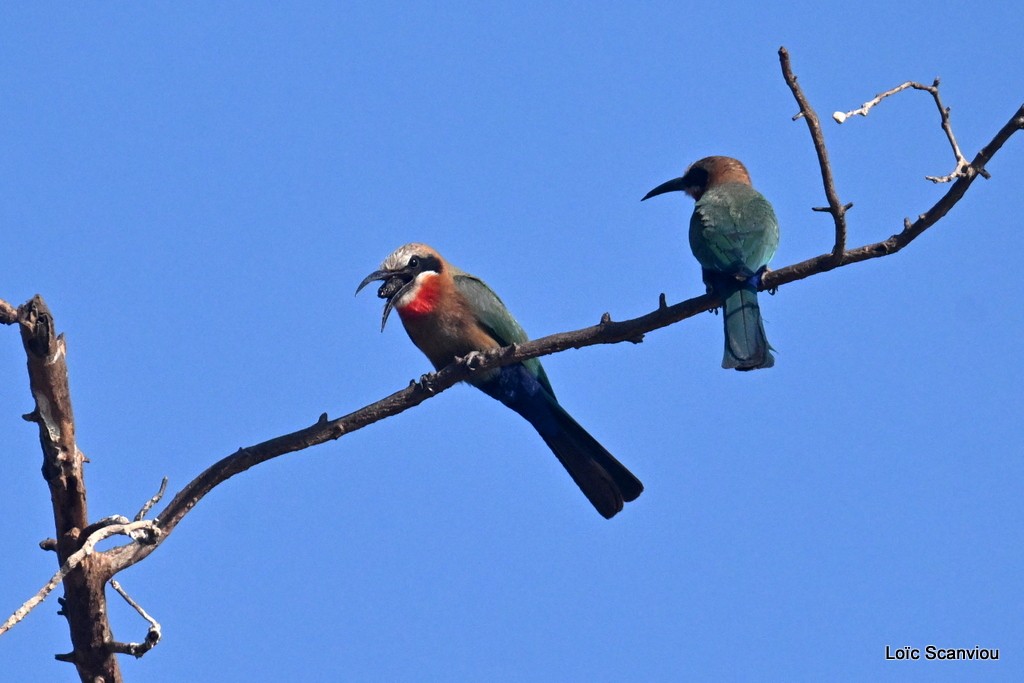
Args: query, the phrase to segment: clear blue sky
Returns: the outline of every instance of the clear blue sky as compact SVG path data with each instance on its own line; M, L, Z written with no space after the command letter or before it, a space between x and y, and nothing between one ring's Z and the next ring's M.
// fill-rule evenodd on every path
M511 3L229 3L7 4L0 12L0 296L16 305L41 292L68 338L73 397L93 516L133 514L166 475L174 492L209 464L234 450L380 399L430 368L395 320L380 334L380 301L354 286L400 243L422 240L491 284L534 337L593 324L605 310L619 320L703 292L684 234L692 203L680 194L640 204L645 192L709 153L741 157L780 218L783 240L773 266L785 266L831 249L831 220L808 209L825 203L810 138L779 72L776 49L786 44L806 93L823 116L841 197L852 202L850 244L883 240L945 192L922 177L949 173L954 163L928 95L908 92L840 128L826 118L905 80L940 77L961 145L971 157L1024 101L1024 17L1018 3L941 3L914 1L781 6L770 3ZM387 422L242 474L206 497L158 552L118 578L163 625L165 640L141 661L122 660L128 680L588 680L1020 680L1024 674L1022 340L1020 199L1024 181L1024 137L1016 136L947 218L903 253L786 286L761 302L777 367L747 374L721 370L721 319L708 314L648 336L642 345L592 347L543 360L564 406L646 483L646 493L611 522L598 517L527 423L480 393L461 386ZM56 566L35 544L54 532L34 428L19 418L32 407L17 332L0 328L1 609L8 614L45 582ZM12 680L73 680L73 669L51 658L70 646L53 598L0 641L0 677ZM999 663L885 662L884 647L999 647ZM115 631L120 640L140 639L145 626L112 598Z

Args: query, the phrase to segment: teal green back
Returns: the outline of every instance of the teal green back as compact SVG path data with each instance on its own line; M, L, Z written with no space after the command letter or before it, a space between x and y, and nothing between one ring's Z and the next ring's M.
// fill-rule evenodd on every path
M748 185L737 183L728 183L710 188L696 204L690 223L689 238L691 249L704 269L729 274L735 273L752 275L768 264L774 255L779 243L779 225L771 204L758 192Z

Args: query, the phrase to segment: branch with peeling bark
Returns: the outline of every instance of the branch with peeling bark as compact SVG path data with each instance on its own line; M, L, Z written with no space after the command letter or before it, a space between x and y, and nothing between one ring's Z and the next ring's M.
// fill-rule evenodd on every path
M152 543L152 539L159 536L160 531L151 520L129 522L126 517L109 518L109 523L101 526L88 536L79 549L74 552L44 586L37 593L14 612L0 628L0 636L25 618L37 605L44 601L51 591L87 558L94 554L96 545L101 541L116 535L126 535L141 543Z
M85 460L75 441L75 427L67 372L65 339L57 333L53 318L43 299L38 295L16 309L0 301L0 322L18 325L27 359L29 385L36 407L23 418L37 424L43 457L42 471L50 492L56 534L52 548L56 551L60 568L68 567L73 557L82 557L72 569L60 575L64 585L63 614L68 622L73 649L69 655L57 655L60 659L74 663L82 680L120 681L120 672L116 657L105 647L112 640L107 611L104 583L109 577L109 566L99 552L77 555L91 538L83 467Z
M57 551L61 569L42 591L22 606L0 630L0 635L20 620L62 580L65 587L64 612L69 621L74 651L57 658L75 663L83 680L102 678L111 683L121 680L115 652L141 656L160 640L160 626L112 580L114 575L150 555L204 496L231 477L265 461L335 439L409 409L484 370L574 348L624 342L640 343L646 334L722 305L715 294L704 294L670 306L662 293L655 310L630 320L615 321L605 312L598 324L483 353L473 353L383 399L333 420L324 414L310 426L228 454L191 481L149 522L141 518L162 499L166 478L159 493L144 505L132 523L121 516L88 523L83 469L84 457L75 444L64 339L56 334L52 316L40 296L17 308L0 299L0 324L17 324L21 327L35 409L25 418L38 424L44 457L44 472L53 500L56 538L42 542L42 548ZM930 91L940 111L943 128L957 158L957 169L947 177L929 177L936 182L953 181L946 193L914 221L905 218L902 230L881 241L847 250L846 212L853 206L839 199L819 118L799 86L786 49L778 50L783 76L800 109L795 118L805 119L816 151L828 206L812 209L832 214L836 235L830 252L764 274L760 288L774 291L786 284L851 264L896 253L938 222L964 195L977 176L990 177L984 167L1013 134L1024 128L1023 105L969 163L963 156L953 134L948 109L941 104L937 79L931 87L909 82L881 94L855 111L833 115L839 121L867 113L885 98L909 88ZM106 615L104 587L108 581L151 625L143 643L121 643L113 639ZM97 541L118 533L132 535L134 542L96 553Z

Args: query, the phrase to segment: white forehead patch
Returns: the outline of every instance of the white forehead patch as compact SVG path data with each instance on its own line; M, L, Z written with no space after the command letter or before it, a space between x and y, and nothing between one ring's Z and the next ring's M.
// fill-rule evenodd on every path
M420 243L409 243L398 248L383 261L381 265L381 270L397 270L405 267L411 257L418 254L422 255L433 252L428 246Z

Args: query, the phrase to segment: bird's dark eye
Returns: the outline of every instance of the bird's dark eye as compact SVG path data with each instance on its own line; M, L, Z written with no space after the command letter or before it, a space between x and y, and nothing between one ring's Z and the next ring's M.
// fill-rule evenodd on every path
M407 265L411 268L415 268L419 267L420 263L419 258L415 256L411 257Z

